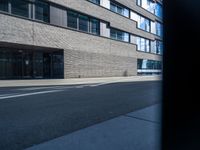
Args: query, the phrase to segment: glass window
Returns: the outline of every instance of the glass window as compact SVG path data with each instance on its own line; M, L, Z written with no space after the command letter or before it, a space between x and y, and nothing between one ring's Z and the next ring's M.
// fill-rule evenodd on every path
M112 3L110 3L110 10L114 12L118 11L117 10L116 5L115 5Z
M11 3L12 7L11 5L12 8L11 9L12 14L19 15L20 16L27 17L28 19L29 15L29 2L24 0L12 0Z
M146 45L145 50L146 52L150 52L150 40L145 40L145 47Z
M117 39L117 31L114 29L110 29L110 33L111 31L110 35L112 39Z
M90 20L91 22L91 27L90 32L94 34L99 35L100 33L100 21L96 19L92 19Z
M117 13L122 15L126 17L129 17L129 9L126 8L120 5L116 4L112 2L110 4L110 10Z
M142 37L140 43L141 41L140 45L141 43L141 49L140 50L145 52L145 46L146 48L145 43L145 39L143 38Z
M145 18L141 17L140 18L140 19L138 23L138 27L141 29L145 30Z
M162 24L158 22L156 22L156 33L158 36L162 36L163 32L162 33L163 29Z
M8 0L0 0L0 11L8 11Z
M130 37L129 33L124 32L116 29L112 29L111 27L110 32L110 36L113 40L114 39L122 41L129 42L129 37Z
M161 18L162 18L162 6L160 4L156 3L155 10L155 15Z
M123 41L128 42L129 42L129 33L123 33Z
M145 52L150 52L150 44L151 46L150 41L151 40L143 38L139 37L136 37L136 43L135 43L137 46L137 50Z
M162 6L158 3L155 2L151 0L137 0L137 5L140 6L150 12L156 15L157 16L162 18Z
M141 50L141 43L140 45L141 41L141 38L140 37L136 37L136 40L137 50Z
M125 8L124 7L123 15L127 17L129 17L129 10Z
M141 1L143 0L137 0L137 5L141 6L142 2Z
M151 53L157 54L156 53L156 41L151 41Z
M119 6L116 5L116 12L120 14L123 14L123 8Z
M156 54L163 54L163 42L157 40L156 43Z
M145 31L150 32L150 20L149 19L145 19Z
M40 20L45 22L49 22L49 4L45 2L43 2L39 0L37 0L35 4L35 19Z
M137 59L137 65L138 73L141 74L161 74L162 65L161 61L152 60L144 59Z
M88 32L89 28L89 18L88 17L83 15L79 15L79 30L83 31Z
M97 4L100 4L100 0L88 0L90 1Z
M131 18L137 22L137 27L148 32L150 32L150 20L146 18L141 16L138 14L133 12Z
M68 27L69 27L77 29L77 26L78 14L72 11L68 11L67 14L67 23Z

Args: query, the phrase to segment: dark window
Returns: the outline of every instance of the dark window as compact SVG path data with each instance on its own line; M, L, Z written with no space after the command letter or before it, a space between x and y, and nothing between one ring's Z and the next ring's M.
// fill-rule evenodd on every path
M35 4L35 19L40 20L45 22L49 22L49 4L48 3L37 0Z
M88 32L89 28L89 18L88 17L83 15L79 15L79 30L83 31Z
M99 5L100 4L100 0L88 0Z
M29 15L29 2L24 0L12 0L11 3L11 8L12 6L11 10L12 14L19 15L20 16L27 17L28 19Z
M111 28L110 31L110 36L113 40L114 39L122 41L129 42L129 35L130 37L129 33L124 32L116 29Z
M61 50L49 51L41 50L37 51L29 49L27 50L23 50L13 49L3 48L5 49L0 48L0 79L9 79L40 78L63 78L64 72L63 55L63 51Z
M8 11L8 0L0 0L0 11Z
M68 27L69 27L77 29L77 26L78 14L72 11L68 11L67 14L67 23Z
M126 8L120 5L116 4L112 2L110 4L110 10L117 13L122 15L126 17L129 17L129 9Z
M90 32L94 34L99 35L100 33L100 21L96 19L91 19L91 27Z

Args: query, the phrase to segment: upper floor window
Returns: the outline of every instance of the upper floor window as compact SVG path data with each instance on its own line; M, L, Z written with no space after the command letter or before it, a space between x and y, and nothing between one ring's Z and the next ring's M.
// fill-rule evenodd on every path
M156 53L161 55L162 53L163 55L163 42L157 40L156 43Z
M138 5L143 8L151 12L152 13L154 13L155 7L155 3L150 0L137 0L137 5Z
M85 32L88 32L98 35L100 34L100 21L98 19L92 18L91 18L88 16L74 12L69 10L68 12L67 10L67 26L71 28L77 29Z
M162 18L162 6L160 4L156 3L155 8L155 15L161 18Z
M156 33L157 35L162 37L163 35L163 27L161 23L157 22L156 23Z
M148 32L150 32L150 20L144 17L143 17L136 13L132 12L131 11L132 16L131 14L131 18L137 22L137 27Z
M8 0L0 0L0 11L4 11L8 12Z
M28 18L29 16L29 2L24 0L11 0L11 13L17 15L22 16Z
M129 33L124 32L116 29L111 28L110 31L110 35L112 39L114 39L122 41L129 42L130 37Z
M117 13L122 15L126 17L129 17L129 9L126 8L118 4L116 4L112 2L110 4L110 10Z
M99 5L100 4L100 0L88 0Z
M68 27L74 28L77 29L78 25L77 27L78 18L78 14L76 12L72 11L67 11L67 23Z
M136 37L136 40L137 50L145 52L150 52L150 40L148 39L143 38L139 37Z
M90 21L91 22L90 26L91 30L90 28L91 33L98 35L100 34L100 21L97 19L91 18Z
M79 15L79 30L83 31L88 32L89 28L89 18L88 17L83 15Z
M154 40L156 41L151 41L151 53L162 55L163 53L163 42L158 40Z
M137 5L143 8L159 17L162 18L162 6L161 5L157 3L152 0L137 0Z
M49 11L49 4L45 2L39 1L41 0L36 0L35 5L35 19L40 20L45 22L49 22L50 15L48 14L50 14Z

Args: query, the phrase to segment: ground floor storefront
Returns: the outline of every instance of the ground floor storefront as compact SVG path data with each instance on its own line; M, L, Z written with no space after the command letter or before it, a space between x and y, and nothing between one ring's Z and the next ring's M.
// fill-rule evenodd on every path
M0 79L41 79L60 78L64 78L64 74L63 51L61 50L56 50L38 49L38 50L19 48L12 48L0 47Z

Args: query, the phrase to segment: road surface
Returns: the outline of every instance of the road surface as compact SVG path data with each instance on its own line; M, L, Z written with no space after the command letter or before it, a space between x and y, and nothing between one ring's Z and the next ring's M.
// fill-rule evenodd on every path
M19 150L65 135L72 132L95 124L119 116L157 103L161 101L161 81L148 81L144 82L134 82L124 83L102 84L82 85L68 86L59 86L37 87L0 88L0 150Z

